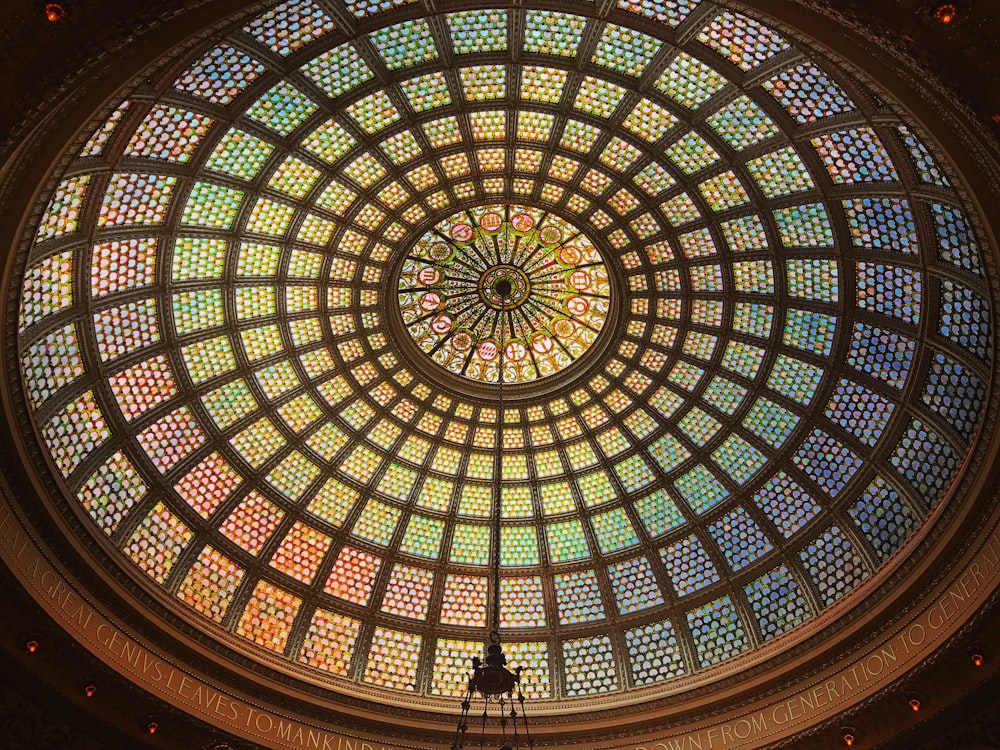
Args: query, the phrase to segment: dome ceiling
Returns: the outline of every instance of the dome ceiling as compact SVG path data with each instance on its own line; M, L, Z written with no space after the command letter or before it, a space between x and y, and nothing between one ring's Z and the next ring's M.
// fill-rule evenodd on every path
M949 496L984 409L992 355L988 288L972 222L931 144L877 91L765 24L710 1L620 2L608 10L577 2L573 12L519 7L427 14L415 3L381 16L385 3L284 3L204 45L158 86L133 92L96 123L49 193L24 270L19 335L24 398L68 500L119 563L232 648L278 657L286 669L341 690L450 703L464 691L469 658L482 651L490 583L495 439L502 432L501 626L508 658L528 673L526 695L541 700L592 698L609 707L639 687L663 689L783 638L892 568ZM501 360L509 387L499 434L496 384Z
M499 372L503 366L506 384L534 381L563 370L591 347L603 327L611 301L607 270L602 257L585 235L554 215L545 215L537 227L534 212L518 206L495 206L451 217L428 232L406 257L399 284L401 312L415 342L445 369L473 380L500 383Z

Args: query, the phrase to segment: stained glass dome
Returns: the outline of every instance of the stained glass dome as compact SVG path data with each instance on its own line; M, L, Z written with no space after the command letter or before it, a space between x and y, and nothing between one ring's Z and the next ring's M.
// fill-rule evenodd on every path
M585 235L560 219L519 206L488 206L481 210L450 217L423 236L405 258L399 281L400 307L403 319L416 343L445 369L476 381L499 382L501 366L506 384L529 382L563 370L591 347L601 330L611 304L607 270L600 254Z
M875 591L949 502L978 428L992 374L991 308L977 222L933 142L882 92L772 23L707 0L628 0L553 10L530 5L449 10L446 3L283 2L214 36L156 77L120 95L68 156L44 198L23 271L18 335L23 393L36 435L72 509L116 563L194 627L248 658L338 692L448 709L465 686L469 658L483 650L495 482L502 486L501 625L508 658L526 669L531 699L605 707L706 680L767 648L774 654ZM495 384L501 351L511 395L498 416ZM502 476L494 477L498 418L502 420Z

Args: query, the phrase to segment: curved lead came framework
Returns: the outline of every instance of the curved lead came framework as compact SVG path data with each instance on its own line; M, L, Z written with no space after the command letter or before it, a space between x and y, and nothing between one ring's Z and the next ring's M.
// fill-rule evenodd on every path
M57 176L23 263L19 308L20 393L68 503L116 565L168 599L198 629L266 666L339 692L447 710L464 689L469 658L481 652L489 571L497 353L503 348L510 395L503 432L502 627L508 658L525 668L530 699L599 710L662 697L727 676L730 660L791 649L819 616L842 619L915 549L915 541L943 513L975 443L992 376L990 263L946 160L891 99L762 21L705 0L610 4L565 10L514 7L423 13L420 3L389 11L333 1L279 4L199 47L152 95L124 92Z

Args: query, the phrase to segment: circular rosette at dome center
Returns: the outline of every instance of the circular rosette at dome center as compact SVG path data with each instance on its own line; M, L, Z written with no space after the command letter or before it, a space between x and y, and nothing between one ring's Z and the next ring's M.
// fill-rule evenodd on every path
M608 271L600 252L581 231L560 218L539 210L516 206L485 206L449 217L424 234L410 250L401 267L398 284L399 303L403 321L415 343L438 364L450 372L476 381L497 382L500 363L505 367L504 383L526 383L560 372L584 355L596 341L608 316L611 295Z

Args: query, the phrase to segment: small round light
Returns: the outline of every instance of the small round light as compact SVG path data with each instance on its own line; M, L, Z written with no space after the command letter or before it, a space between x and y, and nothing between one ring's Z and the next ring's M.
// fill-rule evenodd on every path
M943 3L937 7L934 13L935 20L944 25L949 25L956 21L958 16L958 10L953 3Z
M36 653L40 646L39 641L33 638L25 641L25 646L26 650L30 653Z
M44 8L46 19L52 23L57 23L63 21L66 17L66 9L59 3L47 3Z

